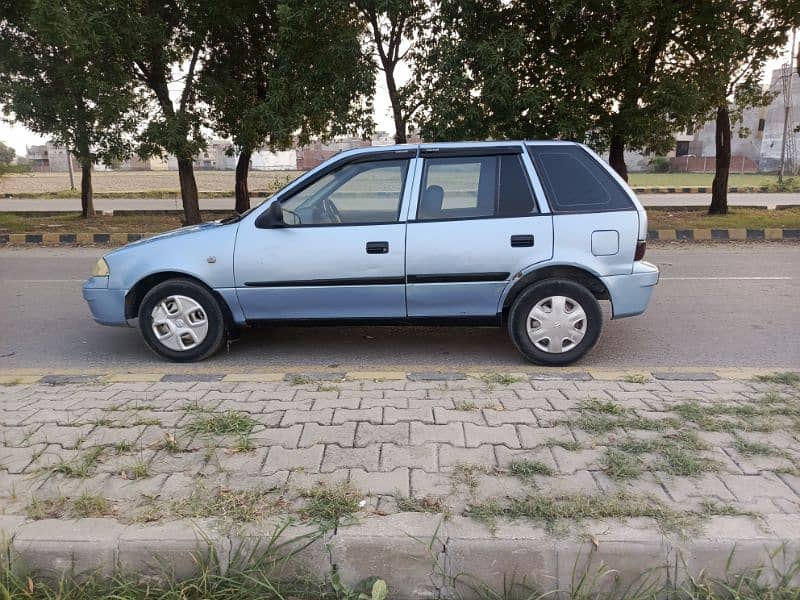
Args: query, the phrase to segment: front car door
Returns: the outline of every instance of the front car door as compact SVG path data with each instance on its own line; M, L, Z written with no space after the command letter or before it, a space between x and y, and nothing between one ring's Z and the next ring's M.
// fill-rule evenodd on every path
M380 153L367 153L335 163L279 197L287 226L273 229L258 229L254 217L240 225L235 252L235 276L238 296L247 320L354 318L393 318L406 316L405 287L405 223L399 221L405 197L409 197L415 150Z
M553 250L552 219L545 204L539 206L529 174L533 168L520 143L495 146L422 148L421 155L423 160L421 178L411 211L415 218L409 218L407 234L407 301L409 317L495 316L499 311L500 295L515 275L530 266L551 259Z

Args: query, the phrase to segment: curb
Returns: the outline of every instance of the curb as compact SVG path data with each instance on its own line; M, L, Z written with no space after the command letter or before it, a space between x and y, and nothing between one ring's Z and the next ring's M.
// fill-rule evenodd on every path
M635 193L658 194L703 193L711 193L713 189L709 186L670 187L658 186L632 186L631 188ZM790 192L780 192L772 190L767 186L736 186L727 188L728 193L792 193Z
M17 247L32 246L95 246L100 245L119 246L161 234L148 231L145 233L0 233L0 247L7 246ZM800 241L800 229L789 229L771 228L759 229L732 228L728 229L665 229L648 231L648 240L654 241Z
M0 385L33 384L38 383L51 385L121 383L136 382L156 383L163 382L216 382L227 383L250 382L289 382L297 384L337 381L384 381L403 380L411 382L438 381L454 381L483 378L501 373L523 379L543 381L578 381L583 382L624 381L627 377L636 376L658 381L692 381L745 380L792 369L772 368L676 368L584 369L569 367L547 370L532 368L513 368L510 373L506 371L436 370L428 365L427 370L409 371L350 371L330 369L305 369L224 373L201 369L114 373L77 369L46 372L33 369L0 370Z
M20 517L0 516L0 540L5 539L13 569L47 574L95 572L107 576L117 573L158 577L166 571L181 579L196 572L199 557L215 555L223 574L238 556L258 554L252 551L276 534L281 543L307 536L281 567L284 574L303 573L322 579L335 572L345 585L353 587L370 576L384 578L393 598L479 597L477 586L501 591L510 581L538 587L543 593L571 589L585 572L594 587L624 589L644 581L670 592L702 572L708 578L723 578L765 565L765 583L775 583L776 574L768 570L787 571L800 544L800 515L768 514L759 522L745 517L714 517L707 522L704 532L690 539L676 540L665 538L649 519L594 521L586 523L584 535L555 536L530 523L498 523L494 531L470 519L456 516L444 521L440 516L415 513L401 513L383 517L368 517L357 523L321 535L307 525L292 525L280 533L276 520L232 530L216 525L213 520L177 521L151 525L124 525L112 519L45 520L31 521Z

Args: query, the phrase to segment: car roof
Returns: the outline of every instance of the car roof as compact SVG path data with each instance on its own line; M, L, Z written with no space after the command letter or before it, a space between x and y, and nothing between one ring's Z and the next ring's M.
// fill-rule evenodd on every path
M560 140L505 140L501 141L476 141L454 142L429 142L418 144L404 144L381 146L370 146L345 150L335 155L337 159L375 153L404 153L429 150L446 149L454 150L479 148L484 147L490 148L509 147L525 145L580 145L576 142Z

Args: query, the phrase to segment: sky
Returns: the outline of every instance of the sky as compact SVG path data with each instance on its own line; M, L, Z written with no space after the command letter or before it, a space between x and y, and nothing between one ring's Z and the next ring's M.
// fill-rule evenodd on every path
M15 148L18 155L24 156L26 152L26 145L32 145L44 143L47 139L32 132L23 126L0 121L0 141ZM377 79L375 102L375 112L374 116L377 123L377 129L393 134L394 130L393 121L391 115L390 104L383 73L379 71ZM790 44L787 45L779 56L768 62L762 80L767 84L770 80L770 76L773 70L779 68L784 63L790 61L791 51ZM407 70L404 74L399 68L398 79L407 75Z

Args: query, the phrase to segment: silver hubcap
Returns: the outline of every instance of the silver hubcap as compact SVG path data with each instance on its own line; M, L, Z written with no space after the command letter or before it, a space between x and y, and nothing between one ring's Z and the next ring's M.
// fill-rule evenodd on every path
M552 296L543 299L534 306L529 313L526 322L527 334L537 348L548 353L563 353L575 348L585 336L587 323L586 315L581 305L569 297L561 296Z
M167 348L176 351L184 351L192 349L202 343L208 334L208 321L206 313L200 304L192 298L180 295L173 295L165 298L154 307L151 313L152 319L152 329L159 342Z

